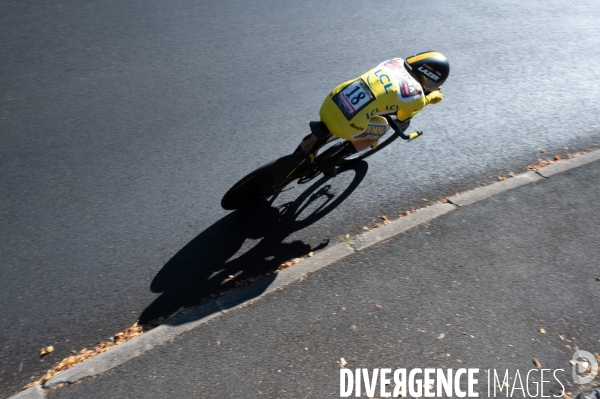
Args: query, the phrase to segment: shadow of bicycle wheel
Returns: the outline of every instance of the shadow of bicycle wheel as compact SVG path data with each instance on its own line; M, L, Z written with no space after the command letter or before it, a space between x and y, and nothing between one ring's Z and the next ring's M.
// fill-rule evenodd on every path
M294 200L275 205L277 198L252 208L234 211L206 229L175 254L156 275L150 286L151 291L161 294L140 314L140 324L144 325L161 318L167 318L181 308L188 308L211 300L225 292L232 290L258 278L265 289L275 277L273 273L283 262L326 247L330 242L325 241L314 247L299 240L284 242L286 238L294 232L309 226L324 217L342 203L359 185L366 175L369 166L365 161L340 169L339 174L354 173L352 180L344 189L331 190L335 179L321 178L314 182Z

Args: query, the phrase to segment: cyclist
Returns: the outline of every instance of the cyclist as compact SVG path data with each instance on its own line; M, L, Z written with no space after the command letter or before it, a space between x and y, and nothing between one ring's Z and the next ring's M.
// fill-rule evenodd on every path
M406 59L396 58L384 62L355 79L340 84L328 95L321 107L320 112L321 121L325 124L326 129L311 126L312 133L304 138L297 151L307 149L325 142L330 133L345 140L350 140L353 145L339 144L327 150L332 155L319 166L324 175L332 177L336 175L335 163L343 158L372 146L376 146L378 141L389 129L389 122L381 115L393 115L407 127L409 120L428 104L435 104L441 101L444 96L439 90L448 77L450 69L448 60L444 55L438 52L429 51L411 56Z

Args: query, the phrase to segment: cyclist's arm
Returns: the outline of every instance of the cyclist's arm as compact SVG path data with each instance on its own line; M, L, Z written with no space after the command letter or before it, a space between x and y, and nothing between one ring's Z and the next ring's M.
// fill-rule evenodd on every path
M425 98L426 102L426 106L428 104L434 104L438 103L443 100L444 96L439 90L435 90L427 95Z

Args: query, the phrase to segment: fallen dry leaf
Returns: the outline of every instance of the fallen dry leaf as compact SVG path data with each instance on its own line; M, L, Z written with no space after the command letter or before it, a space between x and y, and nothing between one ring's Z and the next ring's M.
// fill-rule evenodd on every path
M388 219L387 216L383 215L379 217L383 220L387 220Z
M304 259L305 258L295 258L291 260L283 263L277 268L276 272L280 271L284 269L294 265L298 263Z
M373 226L373 228L377 228L382 226L383 225L379 223L375 223Z
M545 334L546 332L545 328L544 327L540 327L539 330L540 333Z
M574 366L578 364L579 363L575 360L569 360L569 364L572 366Z
M600 281L600 274L597 278L597 281Z
M38 385L42 385L56 374L84 361L94 357L99 354L104 352L143 333L143 328L136 323L123 332L116 334L110 342L101 342L93 349L82 349L78 354L70 356L64 359L51 369L41 378L25 386L24 389L30 388L31 386Z
M375 304L375 305L378 309L382 309L383 308L382 305L378 304Z
M555 155L554 159L557 161L561 161L562 159L563 158L559 155Z
M543 149L539 151L542 153L546 153L546 150Z
M502 181L506 180L506 176L504 174L498 177L499 182L500 181Z
M347 363L345 359L343 358L344 357L340 358L340 360L336 362L341 368L344 368Z
M370 229L369 227L365 226L363 226L363 229L367 231L371 230Z
M517 175L513 172L510 172L509 175L510 177L514 177Z
M446 336L444 335L446 334L442 333L436 338L440 340L444 338Z
M313 253L312 251L308 253L308 257L310 257L314 256L314 251Z
M541 368L541 365L539 361L535 358L533 358L533 363L538 369Z
M50 353L54 351L54 347L52 346L48 346L43 348L40 350L40 356L43 356Z

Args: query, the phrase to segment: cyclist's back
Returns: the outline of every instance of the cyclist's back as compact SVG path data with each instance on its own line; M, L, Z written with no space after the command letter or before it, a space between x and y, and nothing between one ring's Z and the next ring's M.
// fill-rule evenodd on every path
M357 78L343 83L335 88L328 96L321 107L320 112L321 119L332 133L346 140L353 140L359 138L367 138L374 139L383 134L378 131L370 132L371 129L367 129L372 118L378 115L397 114L399 120L405 120L415 115L427 104L422 87L409 73L405 68L403 59L396 58L384 62Z

